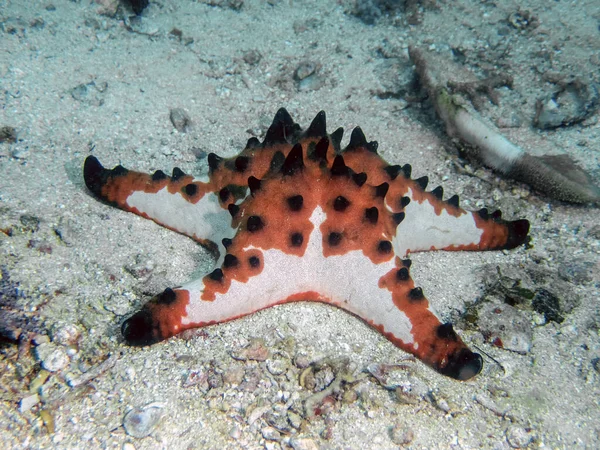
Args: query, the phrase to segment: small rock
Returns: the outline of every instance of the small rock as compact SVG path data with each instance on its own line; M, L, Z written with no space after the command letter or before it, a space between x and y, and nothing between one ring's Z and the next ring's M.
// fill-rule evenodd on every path
M405 446L411 443L414 439L414 432L411 428L404 424L398 423L390 430L390 437L393 443L401 446Z
M266 427L261 430L261 433L263 437L263 438L268 440L275 441L279 441L281 438L281 434L275 428L271 427Z
M241 438L242 434L242 432L239 426L238 425L234 425L229 432L229 436L234 439L237 440Z
M17 132L15 128L10 126L4 126L0 127L0 143L8 142L11 143L15 143L17 140Z
M188 114L184 109L180 108L174 108L170 110L170 120L173 125L178 131L183 133L188 131L191 124L191 119Z
M317 65L311 62L304 62L299 65L296 69L294 73L294 77L297 81L301 81L310 76L314 74L317 69Z
M564 126L568 126L582 121L593 114L598 109L599 101L599 95L596 86L592 84L589 85L578 80L563 84L560 89L544 97L537 100L536 107L536 114L534 120L534 125L541 129L552 129Z
M62 347L52 343L45 343L35 347L35 355L38 361L40 361L43 368L51 372L55 372L61 370L67 366L70 361L65 349Z
M40 398L39 398L38 394L34 394L23 398L19 403L19 412L23 413L24 412L28 411L34 406L40 402Z
M129 411L124 417L123 422L123 426L127 434L136 438L143 438L151 434L163 415L163 404L155 402L139 408L135 408Z
M289 442L290 446L295 450L318 450L319 446L312 439L304 438L291 438Z
M307 355L300 353L294 357L294 365L298 368L303 369L307 368L310 364L311 360L308 355Z
M536 312L544 315L546 321L553 321L561 324L564 320L564 317L561 310L559 299L551 292L542 288L537 290L532 301L532 306Z
M235 352L232 352L232 358L239 360L248 360L265 361L269 356L269 349L265 345L264 340L259 338L254 338L247 347Z
M519 449L528 447L533 441L534 437L532 434L532 430L516 426L512 426L506 431L506 435L507 441L511 448L519 448Z
M279 358L277 359L267 359L266 364L267 370L273 375L280 375L284 373L287 369L288 365L284 359Z
M288 421L292 427L296 429L300 429L302 425L302 417L298 414L293 411L288 411L287 415Z
M208 390L208 374L201 368L195 369L189 371L182 385L183 388L189 388L195 386L199 386L203 390Z
M252 49L245 52L242 57L244 61L245 62L250 65L255 65L259 63L262 58L262 56L260 52L256 50Z
M66 325L59 327L54 330L52 334L52 338L53 342L66 346L71 345L75 345L78 341L81 336L81 331L76 325L72 324L66 324Z

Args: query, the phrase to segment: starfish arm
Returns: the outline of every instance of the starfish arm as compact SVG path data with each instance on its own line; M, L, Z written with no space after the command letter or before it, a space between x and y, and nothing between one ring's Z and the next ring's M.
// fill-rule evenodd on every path
M411 252L438 250L456 251L461 250L479 251L486 250L512 249L526 242L530 223L526 220L506 221L501 218L501 211L496 211L490 214L485 208L474 212L457 207L458 199L445 202L441 200L441 189L428 192L421 191L417 187L408 189L405 199L409 199L403 209L403 219L396 229L394 244L396 252L400 255L405 255Z
M168 176L160 170L151 175L132 171L120 166L110 169L104 168L95 156L89 156L84 163L84 179L88 188L97 197L111 205L152 220L161 225L188 236L213 250L217 250L217 242L224 238L233 237L235 231L231 226L231 217L228 211L221 206L218 195L210 191L208 184L197 181L177 168L173 170L173 176Z

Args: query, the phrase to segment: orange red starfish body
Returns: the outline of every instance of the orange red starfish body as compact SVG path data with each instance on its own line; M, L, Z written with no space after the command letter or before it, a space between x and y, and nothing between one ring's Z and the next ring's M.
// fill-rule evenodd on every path
M526 240L530 224L526 220L504 221L499 211L490 214L484 209L473 213L460 208L457 195L444 200L441 186L426 192L427 177L411 179L411 166L388 165L377 153L377 142L368 142L360 128L354 128L348 146L341 148L342 128L328 135L324 111L319 113L306 130L301 130L285 109L279 109L262 143L253 137L238 156L225 160L212 153L208 156L209 178L200 181L176 168L169 177L160 170L151 175L130 171L120 166L107 170L91 155L84 161L84 182L96 196L114 206L151 219L161 225L184 234L220 253L215 270L203 277L179 287L168 288L122 324L124 340L133 345L147 345L166 339L187 329L225 322L280 303L308 300L328 303L349 311L373 326L400 348L412 354L441 373L465 381L481 371L482 357L468 349L449 323L439 322L422 290L411 280L409 252L437 250L494 250L515 248Z

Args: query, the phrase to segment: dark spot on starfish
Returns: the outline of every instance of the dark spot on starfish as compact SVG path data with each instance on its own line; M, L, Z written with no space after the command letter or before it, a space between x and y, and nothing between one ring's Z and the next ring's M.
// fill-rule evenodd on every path
M405 196L404 196L400 198L399 203L399 204L401 208L405 208L409 203L410 205L411 200L409 197Z
M319 111L305 132L305 137L321 137L326 135L326 113L323 111Z
M383 169L387 173L391 180L395 180L401 171L402 170L401 166L397 165L389 165Z
M247 230L250 232L256 232L261 230L264 226L264 224L260 216L249 216L247 222Z
M402 265L407 268L410 268L412 263L413 262L409 259L406 259L402 260Z
M256 256L251 256L248 260L249 265L254 268L256 268L260 266L260 259Z
M296 232L290 235L290 242L293 247L298 247L302 246L303 242L303 236L300 232Z
M182 170L177 167L175 167L172 172L172 177L171 177L173 181L177 181L182 178L186 176L186 175Z
M408 297L411 302L415 302L423 300L425 298L422 289L423 288L417 287L412 289L409 292Z
M375 197L378 197L385 198L389 189L389 184L386 182L383 183L375 187Z
M192 183L189 184L188 184L184 187L184 191L186 195L190 196L190 197L195 195L198 191L198 187L196 184Z
M296 195L291 197L287 198L287 203L291 211L299 211L302 209L303 205L303 199L302 195Z
M158 170L154 172L152 176L152 181L159 181L163 180L167 178L167 176L162 170Z
M353 173L352 178L355 183L358 187L362 187L365 183L367 179L367 174L364 172L359 172L361 173L354 174Z
M247 170L250 160L250 158L246 156L239 156L235 159L234 163L236 171L242 173Z
M489 218L488 208L483 208L479 210L478 209L477 213L481 219L486 220L490 219Z
M337 155L334 159L330 172L332 176L342 176L349 175L349 169L346 165L344 159L341 155Z
M421 189L421 190L425 190L428 184L429 180L427 176L424 176L414 180Z
M176 298L176 294L174 290L170 288L166 288L162 293L158 295L156 299L158 304L170 305L171 304L175 302Z
M333 247L339 245L341 241L342 237L342 234L338 232L331 232L328 236L328 241L329 245Z
M398 270L397 269L396 276L397 281L407 281L409 278L409 272L407 268L403 267Z
M117 165L110 171L113 176L116 177L123 176L129 173L129 172L130 171L121 165Z
M503 213L499 210L495 210L491 215L491 219L497 222L501 220L502 214Z
M398 225L403 221L405 217L405 213L404 212L400 212L398 213L394 213L392 214L392 218L395 224Z
M277 112L272 123L267 131L265 138L263 142L263 147L268 147L273 145L286 143L293 135L295 130L297 132L298 125L293 122L293 120L285 108L280 108Z
M431 191L431 194L435 197L440 200L443 198L443 188L440 186L437 187Z
M209 278L214 281L220 282L223 280L224 276L223 271L219 268L216 269L208 275Z
M228 205L228 210L230 214L232 217L233 218L237 215L241 207L233 203L232 203Z
M448 340L455 341L459 338L455 332L451 323L445 323L438 326L436 332L437 337Z
M260 190L262 184L261 180L253 176L250 176L247 181L248 182L248 186L253 197L255 193Z
M312 159L316 161L326 161L327 152L329 147L329 141L328 137L324 137L319 140L315 146L314 151L312 154Z
M224 238L223 240L222 238L222 244L226 249L231 246L233 242L232 239L228 238Z
M338 151L340 150L341 141L343 136L344 131L343 127L340 127L333 132L329 136L335 150Z
M342 212L346 210L346 209L350 204L350 203L346 198L342 196L337 196L339 197L336 197L333 203L333 207L335 211Z
M409 164L404 164L406 165L402 166L402 170L404 177L408 179L411 177L412 169L411 165Z
M285 160L281 169L281 173L287 176L291 176L300 171L304 168L303 153L302 147L300 144L296 144L291 150L288 154Z
M523 219L515 221L507 222L506 225L508 229L508 235L507 240L505 244L501 249L512 249L524 243L528 238L528 234L530 225L528 220Z
M459 207L459 197L458 195L454 195L448 199L447 199L446 203L457 208Z
M435 365L433 367L442 374L458 380L467 380L475 376L481 371L483 364L482 357L478 354L473 352L466 348L462 348L457 352L449 356L445 366Z
M371 223L376 224L378 220L379 215L379 211L377 207L373 206L373 207L365 209L365 219Z
M231 193L228 188L224 187L219 192L219 198L222 203L225 203L229 198L231 194Z
M246 145L245 149L255 149L260 147L261 145L260 141L256 137L252 136L254 137L249 138Z
M391 253L393 248L391 242L386 240L381 240L383 241L379 241L377 248L378 253L387 254Z
M283 165L285 160L285 156L283 152L279 151L277 151L273 156L270 162L269 168L269 172L271 173L275 173L280 171Z
M209 153L207 157L210 172L217 170L223 160L223 158L222 158L217 155L213 153Z
M150 345L157 342L163 338L161 336L157 336L158 330L155 330L155 321L152 316L152 312L147 308L144 308L128 319L124 321L121 327L121 332L128 345L137 346L143 346Z
M238 267L239 261L237 257L231 254L226 254L224 258L223 265L224 268Z

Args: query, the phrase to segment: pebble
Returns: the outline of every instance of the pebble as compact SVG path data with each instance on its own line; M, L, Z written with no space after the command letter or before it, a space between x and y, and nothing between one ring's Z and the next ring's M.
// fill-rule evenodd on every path
M298 414L292 411L288 411L287 415L288 421L292 427L296 429L300 429L302 425L302 417Z
M304 62L299 65L295 70L294 77L299 81L303 80L315 73L317 67L314 63L310 62Z
M391 439L393 443L397 445L404 446L410 444L414 439L414 432L411 428L404 424L398 423L392 427L391 432Z
M311 439L307 438L291 438L289 442L290 446L295 450L318 450L319 448L317 444Z
M279 431L272 427L266 427L261 430L262 438L273 441L278 441L281 439L281 435Z
M35 347L35 355L37 360L40 361L43 368L51 372L55 372L63 369L68 365L70 361L65 349L62 347L52 343L45 343Z
M229 436L233 439L238 440L241 438L242 434L242 432L239 426L238 425L234 425L230 430L229 432Z
M181 108L174 108L170 110L170 120L174 127L180 132L186 132L191 124L191 118L185 110Z
M163 414L162 410L164 406L162 403L154 402L139 408L135 408L126 413L123 420L123 426L127 434L136 438L143 438L150 435L160 420Z
M529 446L533 441L533 436L531 430L516 426L514 426L507 429L506 434L507 441L511 448L525 448Z
M76 344L81 336L81 332L79 328L73 324L66 324L66 325L59 327L54 330L52 334L52 338L53 342L66 346Z
M536 114L534 120L534 125L541 129L552 129L564 126L568 126L580 122L595 113L598 108L598 100L599 96L597 88L593 85L588 85L580 81L575 81L561 85L560 89L537 100L536 107Z
M254 338L247 347L237 351L232 352L232 357L237 360L246 360L265 361L269 356L269 350L266 346L264 340L259 338Z
M30 410L31 408L40 402L40 397L36 394L34 394L23 398L19 403L19 412L23 413Z
M268 371L273 375L280 375L284 373L287 369L288 364L285 360L281 359L268 359L266 362L266 366Z

